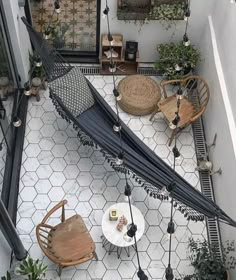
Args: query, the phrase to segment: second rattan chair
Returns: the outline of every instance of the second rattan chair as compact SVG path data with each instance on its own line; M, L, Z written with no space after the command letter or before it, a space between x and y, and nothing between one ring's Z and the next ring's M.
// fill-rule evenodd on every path
M79 214L75 215L65 220L65 205L68 201L64 200L53 207L38 226L37 226L36 230L36 234L39 245L46 256L53 262L59 265L59 276L63 267L71 266L80 264L90 260L94 258L97 260L97 256L95 250L95 244L90 235L83 220ZM54 213L56 211L62 207L61 218L61 223L55 226L49 225L50 218Z

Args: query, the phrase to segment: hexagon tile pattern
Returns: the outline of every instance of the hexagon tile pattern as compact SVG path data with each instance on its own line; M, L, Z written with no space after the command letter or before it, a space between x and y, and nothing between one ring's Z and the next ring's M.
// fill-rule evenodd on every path
M109 257L101 242L101 224L103 213L108 207L117 202L123 201L125 181L123 176L115 172L104 159L99 151L90 147L82 146L74 130L67 122L60 118L52 105L48 92L41 92L41 98L38 103L33 96L29 101L25 139L20 182L20 192L18 204L18 220L17 225L18 231L25 246L33 258L43 259L48 266L47 279L59 279L56 271L57 267L44 256L37 243L35 233L35 227L49 210L60 200L67 199L66 214L68 218L78 212L84 219L93 239L96 243L96 249L99 260L94 260L77 266L64 269L62 274L61 279L102 279L106 280L137 279L137 257L132 247L130 251L130 258L123 251L119 260L114 252ZM133 202L141 211L145 217L146 225L145 233L138 243L140 254L141 265L150 279L164 279L165 268L167 264L169 236L166 232L170 208L170 204L148 197L145 191L131 179L130 183L134 188L132 198ZM153 122L149 121L149 115L141 117L132 116L120 110L120 115L122 119L139 138L143 141L168 164L173 164L172 148L167 145L170 134L168 126L161 114L156 115ZM176 231L173 237L173 245L172 264L176 276L191 273L191 268L186 254L186 250L189 237L202 238L206 235L206 229L204 223L197 223L187 222L181 213L175 211L174 218L176 226ZM177 161L177 171L195 187L199 189L199 182L198 175L195 171L196 161L192 130L190 126L179 135L177 144L182 156ZM107 101L114 110L115 102L112 93L112 79L108 76L88 76L89 79ZM56 215L51 222L58 223L59 219ZM116 79L117 83L124 77L120 77Z

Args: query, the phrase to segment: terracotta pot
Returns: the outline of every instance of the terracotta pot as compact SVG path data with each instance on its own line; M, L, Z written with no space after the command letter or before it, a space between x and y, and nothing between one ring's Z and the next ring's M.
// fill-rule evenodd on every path
M36 87L39 87L41 84L42 83L40 78L36 77L32 79L32 85Z

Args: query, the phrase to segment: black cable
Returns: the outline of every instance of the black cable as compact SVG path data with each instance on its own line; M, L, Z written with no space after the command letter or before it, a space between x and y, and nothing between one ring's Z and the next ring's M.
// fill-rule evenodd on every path
M112 52L112 41L110 40L112 37L110 30L109 12L108 1L106 0L106 9L107 26L108 34L107 36L109 44L110 56L110 64L112 67L113 69L114 65L114 62ZM117 119L117 125L121 126L120 115L119 117L118 101L116 97L115 100L116 103L115 103ZM123 149L122 133L121 132L122 129L119 130L120 148L120 152L122 155L124 154ZM117 91L115 81L115 75L113 71L114 70L112 70L113 86L113 94L115 90L116 91Z

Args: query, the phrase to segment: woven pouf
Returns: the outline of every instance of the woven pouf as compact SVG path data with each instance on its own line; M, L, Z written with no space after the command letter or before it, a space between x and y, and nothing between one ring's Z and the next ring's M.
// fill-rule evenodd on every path
M122 110L133 115L139 115L137 116L146 115L151 113L156 109L157 104L161 97L160 88L158 84L152 79L148 77L140 75L131 75L121 80L118 85L118 91L122 97L118 103Z

